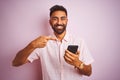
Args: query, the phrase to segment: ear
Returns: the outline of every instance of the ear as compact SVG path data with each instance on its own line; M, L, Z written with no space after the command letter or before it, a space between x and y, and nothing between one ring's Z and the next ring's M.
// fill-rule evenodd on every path
M51 26L51 20L49 18L49 23Z
M68 22L68 17L66 21Z

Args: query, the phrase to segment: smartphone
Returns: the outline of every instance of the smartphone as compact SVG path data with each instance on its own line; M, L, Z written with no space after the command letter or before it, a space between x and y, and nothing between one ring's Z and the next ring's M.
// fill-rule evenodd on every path
M75 54L77 52L78 46L79 45L69 45L67 49L68 50L73 53Z

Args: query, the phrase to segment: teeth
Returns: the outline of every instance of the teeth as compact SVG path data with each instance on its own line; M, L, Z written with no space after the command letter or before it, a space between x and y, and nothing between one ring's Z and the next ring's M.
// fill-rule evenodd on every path
M57 28L62 29L64 27L62 26L57 26Z

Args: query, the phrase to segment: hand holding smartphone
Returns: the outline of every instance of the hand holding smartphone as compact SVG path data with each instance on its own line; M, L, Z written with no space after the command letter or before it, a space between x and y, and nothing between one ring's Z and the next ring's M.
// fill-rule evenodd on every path
M78 49L78 45L69 45L67 49L68 50L73 53L75 54L76 53Z

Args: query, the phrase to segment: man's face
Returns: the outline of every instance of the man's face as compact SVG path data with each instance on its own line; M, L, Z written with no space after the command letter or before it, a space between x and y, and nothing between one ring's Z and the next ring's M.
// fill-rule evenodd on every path
M52 30L53 29L55 33L60 34L61 34L65 31L66 31L67 22L68 20L66 15L64 11L56 11L54 12L53 12L51 16L49 21L51 26L52 26Z

